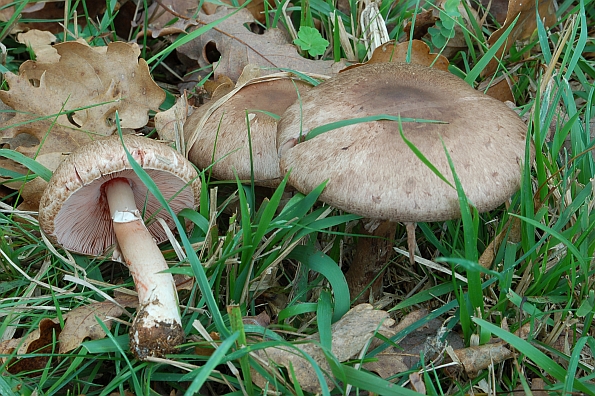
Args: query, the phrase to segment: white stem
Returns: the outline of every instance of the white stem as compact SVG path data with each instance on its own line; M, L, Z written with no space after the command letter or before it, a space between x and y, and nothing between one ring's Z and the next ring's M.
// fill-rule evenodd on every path
M131 332L131 349L138 357L142 359L148 356L162 356L167 353L172 353L174 347L183 341L183 333L175 284L171 274L161 272L169 268L159 248L143 222L135 203L132 189L126 179L114 179L104 186L105 192L112 216L114 230L121 251L126 263L130 270L137 290L139 301L139 308Z

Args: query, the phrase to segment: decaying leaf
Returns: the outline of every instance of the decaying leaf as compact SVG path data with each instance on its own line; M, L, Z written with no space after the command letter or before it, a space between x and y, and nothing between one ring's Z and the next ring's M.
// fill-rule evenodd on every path
M148 15L147 29L141 28L136 38L138 40L146 34L154 38L174 34L184 33L189 26L198 25L197 21L191 18L197 11L199 3L194 0L162 0L159 2L153 2L145 13ZM140 19L144 22L145 18L143 13Z
M13 137L23 132L32 134L38 138L51 131L50 136L60 130L71 139L76 140L73 136L86 136L88 140L92 134L107 136L115 132L115 112L118 111L122 128L138 128L147 124L149 110L158 110L166 95L152 80L146 62L139 58L140 51L137 45L120 42L111 43L106 47L91 47L80 42L66 42L54 46L60 56L59 62L45 62L27 61L21 65L18 76L11 73L4 74L9 86L9 91L0 91L0 99L18 112L12 124L18 124L4 131L3 137ZM38 121L39 117L46 118Z
M375 356L377 360L363 364L365 369L375 372L380 376L385 379L409 370L416 366L419 362L422 354L427 359L433 359L435 355L441 353L443 349L448 343L458 348L463 347L463 342L456 333L448 333L445 338L445 332L440 319L434 319L409 334L401 340L397 341L398 348L390 347L381 352ZM427 316L428 312L424 309L420 309L412 312L407 315L395 326L390 328L390 332L385 335L388 337L392 337L408 327L415 322L422 319Z
M417 392L424 395L426 394L426 389L424 381L421 375L417 372L414 372L409 375L409 378L412 388Z
M112 322L111 318L120 317L124 312L124 308L109 301L104 301L81 306L69 312L66 316L66 321L59 338L60 342L59 347L59 353L65 353L71 351L78 347L85 339L89 338L93 340L104 338L106 334L98 323L98 319L102 321L110 330Z
M448 71L449 62L447 58L439 54L430 53L430 48L426 43L420 40L411 40L410 62L412 63L430 67L431 66L439 70ZM401 62L406 62L409 49L409 42L397 43L393 40L376 48L371 58L367 63L378 63ZM347 67L345 70L358 66L358 64Z
M268 29L262 34L254 33L246 27L255 21L251 13L245 9L242 9L221 22L214 28L196 38L192 41L179 47L178 52L195 61L202 67L213 66L215 78L220 75L226 75L236 82L246 64L254 64L268 70L269 74L278 72L280 67L299 71L325 75L335 74L345 66L344 62L322 61L309 60L299 55L297 50L285 33L279 29ZM224 18L230 14L230 10L223 8L213 15L199 14L200 24L206 24ZM188 65L194 69L196 65Z
M57 62L47 61L28 61L22 64L17 75L10 73L4 75L9 87L9 91L0 91L0 100L15 110L15 115L0 133L1 144L32 158L40 158L45 155L62 156L99 137L110 135L116 130L115 111L119 113L122 128L138 128L147 124L149 110L157 110L166 95L151 78L146 61L137 59L141 52L137 45L119 42L110 43L108 47L91 47L80 42L67 42L53 46L60 58ZM0 159L0 167L23 174L27 174L27 169L6 159ZM52 170L56 168L47 166Z
M389 318L387 311L376 310L369 304L360 304L348 311L340 320L333 324L331 328L332 336L332 352L339 362L343 362L359 354L363 348L376 331L383 333L390 326L394 324L394 320ZM294 348L288 347L281 347L269 348L256 352L261 358L275 365L293 368L296 378L303 390L316 393L322 389L312 365L300 352L306 353L319 365L323 372L331 372L323 351L317 343L307 343L303 344L295 344ZM318 341L318 335L316 334L308 339ZM332 387L333 383L326 377L327 386ZM258 381L255 376L255 382Z
M263 311L258 314L259 315L253 316L247 316L242 318L242 320L243 324L254 325L263 327L267 327L270 325L271 319L269 316L266 312L267 311Z
M488 95L503 102L516 102L513 94L510 80L505 77L507 76L499 76L494 79L484 80L477 89L484 92Z
M54 339L60 335L60 325L49 319L42 319L39 324L39 328L33 331L24 338L7 340L0 343L0 354L9 354L13 353L15 348L18 348L15 359L11 359L6 366L8 372L15 374L23 371L32 372L45 368L50 358L49 356L38 356L26 358L18 358L18 355L37 353L38 354L44 354L51 353L53 347ZM5 358L0 359L4 362Z
M489 244L484 251L478 261L481 266L490 269L502 242L508 233L508 240L513 243L519 243L521 235L520 224L520 219L516 217L513 217L508 220L507 225L502 230ZM510 226L510 232L509 229L509 224Z
M421 12L416 15L413 36L413 40L419 40L425 36L428 32L428 28L433 27L437 19L433 14L432 8L428 10ZM406 37L410 37L410 35L412 24L410 21L404 28L404 32Z
M507 343L502 342L487 344L448 351L453 359L462 365L466 373L472 378L477 376L480 370L486 369L490 364L496 364L513 357L512 351L506 347Z
M506 19L509 1L507 0L481 0L481 4L489 14L491 14L494 18L499 24L504 24Z
M61 329L57 319L44 319L40 322L39 327L24 338L12 339L0 343L0 354L10 354L17 348L17 361L8 364L8 371L12 373L37 370L45 367L48 361L49 356L38 356L27 358L18 358L19 355L37 353L41 354L51 352L54 341L58 339L58 350L54 352L66 353L75 349L86 339L94 340L104 338L106 334L98 323L97 318L103 322L107 328L111 328L112 319L121 316L124 312L124 307L135 307L138 303L137 296L121 295L115 299L120 305L115 304L109 301L99 302L81 306L63 315L65 321L64 328ZM6 359L0 359L1 363Z
M17 36L17 41L30 47L35 54L37 61L57 62L60 57L52 44L56 42L56 37L50 32L33 29L23 33L19 33Z
M12 27L11 33L32 29L48 31L55 33L64 30L60 23L55 21L63 21L64 17L64 1L40 1L38 2L30 2L22 11L22 20L28 20L32 22L24 22L20 21ZM79 26L84 27L88 20L94 21L99 14L105 11L105 2L99 1L90 1L83 6L82 2L78 2L76 10L79 17L77 22ZM12 0L0 0L0 20L5 21L9 20L12 16L19 2Z
M487 41L492 46L512 24L518 16L518 20L509 35L506 42L499 48L494 57L483 70L482 75L487 76L493 74L496 70L498 63L497 59L500 59L504 53L507 53L516 41L528 39L533 33L537 27L536 20L536 10L534 1L512 0L509 2L506 20L503 26L492 34ZM557 20L553 0L543 0L538 2L538 12L544 23L546 29L555 24Z

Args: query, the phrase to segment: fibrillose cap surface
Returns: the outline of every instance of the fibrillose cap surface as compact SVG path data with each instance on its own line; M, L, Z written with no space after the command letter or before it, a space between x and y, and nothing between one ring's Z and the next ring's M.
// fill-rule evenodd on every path
M328 131L304 142L302 137L315 127L342 120L381 114L447 122L443 124L403 122L402 129L405 137L455 186L442 141L451 157L468 199L481 211L491 210L503 203L519 188L522 164L525 160L526 126L518 116L504 104L470 87L462 80L448 73L416 65L397 63L383 63L363 66L339 74L302 95L301 102L291 105L281 118L278 129L278 148L282 173L290 170L289 183L304 194L329 179L320 199L336 207L365 217L407 222L438 221L461 217L456 190L443 181L417 157L400 136L399 123L394 121L376 121L356 124Z
M151 219L155 216L163 218L170 228L174 228L174 223L167 210L162 209L161 205L131 168L118 135L87 144L66 158L54 173L41 199L39 213L40 226L51 240L61 245L68 250L87 255L100 255L116 242L108 205L102 186L104 182L117 178L127 178L132 187L137 207L143 214L145 219ZM148 138L130 135L126 135L122 139L132 157L142 166L156 184L161 193L175 213L185 208L194 208L198 206L200 191L200 180L196 171L190 162L177 152L168 146ZM167 236L159 222L153 222L147 225L150 232L158 243L166 240Z
M241 180L250 180L253 169L256 184L267 187L275 187L279 185L281 178L276 147L277 120L268 113L280 116L298 97L297 92L305 93L311 86L302 81L289 79L279 79L251 84L244 87L236 93L226 102L211 114L188 154L188 158L201 169L205 169L212 165L213 176L221 180L235 180L235 171ZM200 111L190 116L191 118L203 116ZM251 164L250 147L252 151L252 167ZM193 120L189 120L188 125L192 124ZM248 132L248 124L250 129L250 136ZM192 133L192 129L185 132Z

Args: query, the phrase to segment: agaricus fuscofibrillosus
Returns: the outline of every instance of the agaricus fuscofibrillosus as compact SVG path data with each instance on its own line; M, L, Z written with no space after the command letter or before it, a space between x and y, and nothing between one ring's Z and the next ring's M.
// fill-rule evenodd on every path
M454 185L452 174L444 151L446 147L469 200L480 212L492 210L504 202L519 188L526 143L526 126L518 116L503 103L475 90L458 77L446 72L417 65L400 63L381 63L361 66L341 73L303 94L300 102L289 107L279 122L277 140L282 172L290 171L289 184L305 194L328 179L320 199L333 206L369 219L408 223L441 221L461 217L457 191L438 177L408 146L401 137L398 122L385 120L359 123L334 129L308 139L308 133L314 128L337 121L383 114L408 118L440 121L445 123L402 122L402 129L405 137ZM383 246L378 245L362 257L356 256L346 276L352 294L357 295L378 275L390 256L393 243ZM393 238L395 230L379 227L384 237ZM373 286L373 294L378 295L382 282ZM360 243L369 243L372 238L359 238Z
M247 84L222 103L216 102L212 105L218 107L208 114L200 108L188 118L185 127L185 132L188 143L188 158L200 169L211 167L212 175L219 180L235 180L236 174L240 180L249 181L253 174L256 185L267 187L277 187L282 179L280 172L276 146L277 120L274 116L280 116L298 97L298 91L302 94L310 89L310 85L296 78L276 78L266 76L270 79ZM206 121L199 122L203 116L209 117Z
M157 217L162 217L171 229L175 226L173 220L132 169L118 135L107 138L89 143L67 157L55 171L41 199L39 214L40 226L50 240L71 251L87 255L101 255L117 243L134 280L139 299L139 308L130 332L132 352L141 359L151 356L162 356L173 351L184 339L175 285L171 273L162 273L168 266L157 244L168 238L159 222L153 222L146 227L142 218L153 220ZM185 208L194 208L198 206L200 190L200 180L194 167L185 158L170 147L145 137L126 135L123 139L123 143L134 159L150 176L175 213Z

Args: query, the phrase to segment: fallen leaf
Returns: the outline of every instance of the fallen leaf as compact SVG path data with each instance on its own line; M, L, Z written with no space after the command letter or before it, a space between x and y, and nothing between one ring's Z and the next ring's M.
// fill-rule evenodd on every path
M507 0L481 0L481 5L485 8L488 13L492 15L497 22L501 25L504 24L506 19L509 1Z
M489 45L492 46L504 33L512 24L518 15L518 20L509 35L505 43L501 46L482 72L483 77L491 75L496 71L498 64L497 60L501 58L504 53L507 53L516 41L525 40L531 37L537 26L536 21L536 13L535 2L519 0L513 0L509 2L507 14L504 25L490 36L488 40ZM542 0L538 2L538 12L544 23L546 29L552 26L557 22L555 8L553 0Z
M516 243L520 242L520 219L516 217L512 217L504 227L500 233L490 242L480 257L478 263L485 268L490 269L502 242L508 233L508 240L512 243ZM510 221L513 224L510 226Z
M122 128L139 128L147 124L149 110L157 110L166 95L152 80L146 62L138 59L140 52L138 46L120 42L111 43L106 47L93 48L79 42L66 42L54 46L60 58L57 62L28 61L22 64L17 75L8 72L4 76L9 87L9 91L0 91L0 99L14 110L15 115L1 132L1 143L12 149L32 158L39 158L44 155L55 154L61 155L73 151L98 137L110 135L116 130L115 111L119 113ZM29 172L24 167L2 158L0 164L4 168L23 174ZM12 188L21 188L20 182Z
M269 74L278 72L280 68L284 68L317 74L328 75L336 74L340 70L346 66L344 61L339 62L310 60L302 57L285 33L279 29L268 29L262 34L255 34L246 27L255 21L251 13L245 9L241 9L221 22L215 27L190 42L179 47L178 52L192 60L197 61L200 67L213 67L215 78L220 75L226 75L234 81L238 79L247 64L253 64L267 70ZM200 24L207 24L226 17L231 11L227 9L222 9L213 15L199 14ZM187 64L191 69L195 69L197 65Z
M513 357L512 351L506 347L507 343L502 342L487 344L452 350L450 354L452 356L456 356L456 359L452 358L462 365L466 373L472 378L476 377L480 370L486 369L490 364L496 364Z
M359 354L364 346L377 331L382 332L394 323L386 311L376 310L369 304L360 304L350 310L338 321L331 326L332 340L332 352L339 362L345 361ZM317 344L311 343L299 344L289 347L271 347L255 352L263 359L277 365L293 368L296 379L303 390L314 393L321 392L322 388L311 363L303 357L299 351L306 353L319 365L323 372L330 373L331 369L322 350ZM316 334L303 340L318 340L318 335ZM261 385L264 379L254 376L254 382L261 381ZM327 378L327 386L332 387L333 383Z
M114 42L105 47L93 48L79 42L66 42L54 46L60 56L59 62L45 62L27 61L20 66L18 76L11 73L4 74L10 89L6 91L0 91L0 99L18 112L13 120L13 124L26 123L6 130L3 135L13 137L19 132L29 132L37 137L42 136L49 130L63 129L66 135L97 134L107 136L112 134L116 129L114 111L118 110L122 128L139 128L147 124L149 110L158 110L166 95L152 80L146 63L143 59L139 60L140 50L137 45L120 42ZM51 118L40 121L32 121L38 118L47 116ZM55 119L56 125L49 128ZM61 112L65 114L53 117Z
M249 4L245 8L253 15L254 19L263 24L266 22L265 8L265 4L264 0L250 0ZM231 5L236 6L233 0L222 0L222 2ZM248 0L241 0L236 3L241 6Z
M174 281L176 289L176 291L187 290L192 290L194 286L195 280L195 278L187 275L181 274L173 274Z
M437 19L433 14L432 8L428 10L420 12L416 15L413 36L412 38L415 40L420 40L427 34L428 28L433 27ZM403 28L406 37L410 37L412 23L408 22L404 29Z
M426 43L420 40L411 40L410 63L426 66L431 66L439 70L448 71L449 62L447 58L439 54L430 53L430 48ZM409 42L397 43L393 40L376 48L370 60L364 64L375 63L406 62L409 49ZM363 65L361 64L356 64L346 68L342 71Z
M492 80L492 79L486 80L479 85L478 90L483 91L488 95L499 100L503 102L516 102L512 90L511 83L507 80L506 76L500 76Z
M270 324L271 320L269 316L266 312L267 311L263 311L258 314L259 315L253 316L247 316L242 318L242 320L243 324L248 325L255 325L263 327L268 327Z
M65 326L60 334L59 353L66 353L75 349L87 338L94 340L104 338L106 334L98 323L98 319L102 321L109 330L112 323L111 318L118 317L124 313L124 308L115 304L110 301L103 301L81 306L69 312L66 316Z
M194 0L162 0L159 2L153 2L146 11L148 18L147 28L145 30L141 24L136 40L140 39L146 34L154 38L161 37L173 34L185 33L189 26L197 25L199 23L191 17L195 15L198 8L198 3ZM143 13L140 20L145 21L145 14Z
M422 352L427 359L431 359L444 348L448 343L458 348L463 346L463 342L457 334L451 332L446 335L446 340L443 341L445 330L440 319L433 319L409 334L401 340L397 341L398 347L391 347L387 348L375 356L377 361L368 362L364 364L364 369L375 372L381 377L385 379L409 370L419 363ZM388 328L388 332L382 334L389 338L394 336L414 323L422 319L428 315L427 310L422 309L411 312L407 315L395 326ZM374 340L371 347L374 348L382 343L380 340Z
M426 394L426 389L424 381L421 376L418 372L414 372L409 375L409 378L412 388L417 392L424 395Z
M19 22L13 26L10 33L15 33L26 30L34 29L56 33L64 30L60 23L64 20L64 1L41 1L39 2L30 2L22 11L22 20L28 20L33 22ZM85 27L88 20L92 21L96 19L98 15L105 11L105 2L97 1L90 1L83 6L82 2L78 2L76 10L78 15L77 24L81 27ZM14 13L17 2L13 0L2 0L0 3L0 20L4 21L8 21Z
M24 371L33 373L36 371L45 368L51 356L38 356L23 358L19 358L18 355L31 354L47 354L52 352L53 348L54 339L58 337L60 333L60 325L49 319L42 319L39 324L39 327L23 338L8 340L0 343L0 354L10 354L18 347L16 357L10 360L6 365L6 369L9 373L16 374ZM7 359L3 358L0 360L4 361Z
M20 33L16 36L18 42L26 45L32 49L35 54L37 61L56 62L60 59L56 49L51 45L56 42L56 37L50 32L33 29L24 33Z
M208 80L204 82L203 87L212 99L218 98L230 92L234 87L234 82L228 77L224 75L220 75L214 80Z

